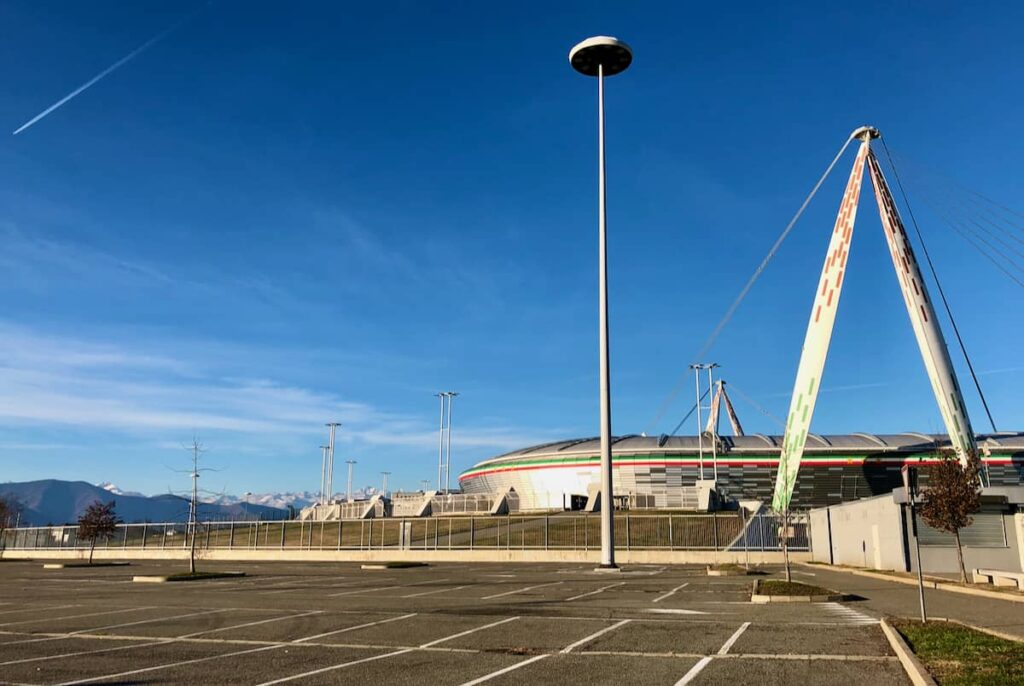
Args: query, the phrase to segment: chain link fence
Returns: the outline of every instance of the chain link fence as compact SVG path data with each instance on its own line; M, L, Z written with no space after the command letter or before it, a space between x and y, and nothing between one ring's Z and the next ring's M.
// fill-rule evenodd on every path
M291 521L200 522L194 527L196 549L311 550L376 550L380 549L437 550L509 549L524 550L588 550L600 548L600 520L598 515L561 514L546 516L482 516ZM654 550L781 551L780 518L767 512L750 516L732 513L688 514L617 515L615 522L615 547L624 550ZM98 543L97 549L123 549L129 550L190 548L193 530L185 523L120 524L113 536ZM11 528L3 532L0 547L11 550L88 549L90 543L78 540L76 526ZM790 514L790 551L809 551L809 520L806 514Z

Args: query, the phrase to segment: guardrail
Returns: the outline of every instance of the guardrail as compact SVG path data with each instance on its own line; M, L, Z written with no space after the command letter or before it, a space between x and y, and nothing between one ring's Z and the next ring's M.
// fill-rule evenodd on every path
M543 516L393 518L322 521L197 522L194 535L197 549L318 550L496 550L589 550L601 548L599 515L555 515ZM706 514L617 515L615 529L616 547L623 550L781 551L780 519L772 514L742 516L731 513ZM192 546L193 528L184 523L119 524L114 535L97 543L97 549L184 549ZM17 550L89 549L89 542L78 539L76 526L8 528L0 539L0 548ZM789 524L792 534L788 545L791 551L809 551L809 518L803 514L791 514Z

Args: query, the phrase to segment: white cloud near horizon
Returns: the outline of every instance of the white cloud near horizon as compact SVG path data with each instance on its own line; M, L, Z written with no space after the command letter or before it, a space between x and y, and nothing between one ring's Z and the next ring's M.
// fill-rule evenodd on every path
M323 434L323 421L334 418L345 425L338 439L344 443L429 449L437 444L436 427L426 418L388 411L368 403L343 399L335 394L266 379L223 378L194 363L117 344L50 335L0 322L0 425L19 426L47 424L135 434L166 434L168 439L192 432L221 432L254 437L270 435L306 439ZM460 447L506 450L545 440L547 436L510 427L465 427L458 429L457 438Z

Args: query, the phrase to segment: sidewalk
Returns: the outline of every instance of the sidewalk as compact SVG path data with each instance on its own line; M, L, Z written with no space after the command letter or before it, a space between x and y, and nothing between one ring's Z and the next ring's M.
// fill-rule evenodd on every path
M840 570L815 565L794 567L794 572L797 577L813 578L815 584L845 593L863 597L864 601L854 601L853 605L858 609L882 617L894 616L912 618L919 617L918 587L885 580L860 576ZM1019 603L925 588L926 607L929 618L946 618L1024 638L1024 609Z

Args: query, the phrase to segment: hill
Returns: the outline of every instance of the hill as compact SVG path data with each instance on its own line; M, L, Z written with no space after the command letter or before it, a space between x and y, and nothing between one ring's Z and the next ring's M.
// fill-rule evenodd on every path
M49 479L36 481L0 483L0 495L12 495L22 506L21 522L36 525L74 523L87 506L97 500L104 502L115 501L117 515L126 522L163 522L186 521L188 517L188 501L184 498L169 494L148 497L140 494L117 493L86 482ZM284 519L288 517L287 509L235 502L237 503L200 503L198 512L199 520Z

